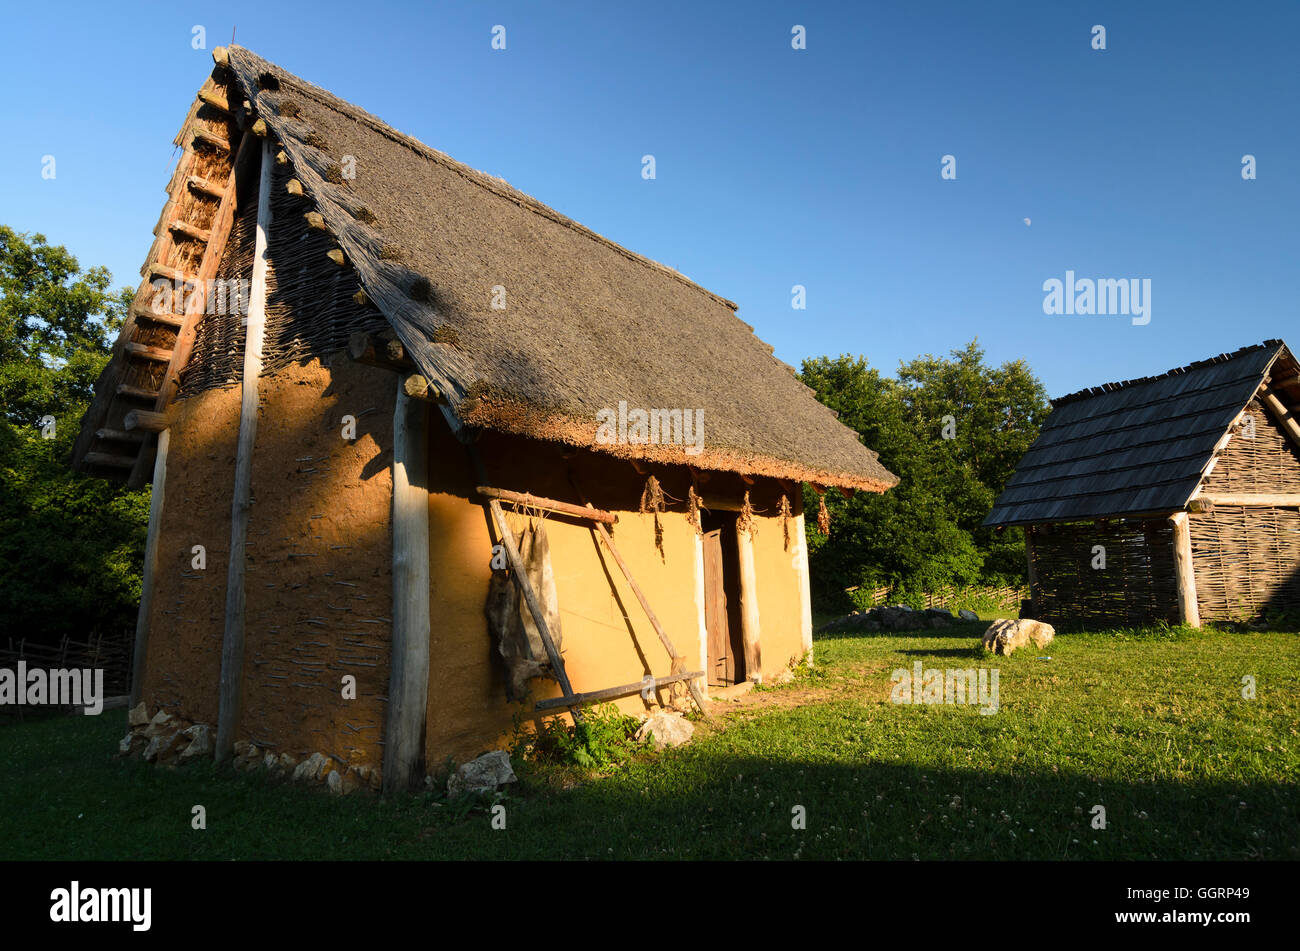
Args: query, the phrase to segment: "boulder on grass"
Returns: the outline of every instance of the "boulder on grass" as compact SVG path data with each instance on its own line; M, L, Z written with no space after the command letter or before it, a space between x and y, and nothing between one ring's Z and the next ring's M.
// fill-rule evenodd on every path
M515 782L517 778L512 769L509 756L505 751L496 750L484 754L460 766L448 779L448 796L455 797L466 794L492 794L502 785Z
M125 735L119 744L119 755L124 757L133 758L144 752L150 741L139 733L132 732Z
M985 649L997 654L1009 655L1019 648L1031 644L1040 649L1046 647L1054 638L1054 630L1051 625L1033 620L999 620L992 623L985 633L982 642Z
M327 764L326 756L319 752L313 752L309 758L296 765L292 775L293 781L315 781L321 778Z
M638 741L644 741L649 737L655 749L681 745L689 741L694 733L694 724L680 715L660 708L639 727L633 737Z
M958 613L958 617L960 620L970 622L979 621L980 619L977 613L968 609L961 609Z

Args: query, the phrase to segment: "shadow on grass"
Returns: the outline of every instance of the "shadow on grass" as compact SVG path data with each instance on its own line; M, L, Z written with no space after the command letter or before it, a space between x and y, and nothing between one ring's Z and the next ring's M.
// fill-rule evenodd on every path
M902 763L890 737L855 730L862 708L849 704L828 708L826 716L846 723L828 745L825 721L801 722L792 713L760 736L739 726L680 749L641 759L570 790L552 789L548 772L520 763L521 780L505 801L506 829L494 829L486 808L467 815L417 796L380 800L365 794L345 798L200 763L172 770L112 757L113 724L41 724L29 740L0 739L0 858L11 859L575 859L792 859L1300 859L1300 789L1281 782L1181 782L1125 774L1122 779L1086 776L1070 766L1074 751L1062 749L1051 769L1017 767L1014 752L1001 772L948 764L932 767ZM977 718L989 744L1024 742L990 718ZM192 830L190 811L197 803L206 807L207 829ZM961 749L912 752L905 754L960 759ZM1092 828L1097 805L1105 808L1106 829ZM919 718L903 729L927 730ZM743 747L766 743L761 756ZM925 717L962 714L926 710Z

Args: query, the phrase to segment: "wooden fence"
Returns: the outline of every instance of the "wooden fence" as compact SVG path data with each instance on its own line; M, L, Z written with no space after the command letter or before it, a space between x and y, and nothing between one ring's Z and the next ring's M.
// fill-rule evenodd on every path
M0 667L16 671L19 661L25 662L27 669L102 669L104 674L102 699L127 694L130 688L132 657L132 635L109 637L98 636L87 642L79 642L66 637L57 645L32 643L24 639L9 639L6 645L0 647ZM25 706L7 706L0 706L0 714L17 712L20 719Z

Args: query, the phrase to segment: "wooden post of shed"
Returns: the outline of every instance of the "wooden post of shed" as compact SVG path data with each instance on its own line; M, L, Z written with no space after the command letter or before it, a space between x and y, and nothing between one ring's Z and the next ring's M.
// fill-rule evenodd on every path
M797 549L793 557L793 565L797 578L798 593L800 605L801 642L808 666L813 665L813 631L808 553L801 491L795 493L797 510L795 518L795 532Z
M215 758L220 763L232 755L242 702L242 679L244 638L246 542L251 502L252 465L258 417L258 385L261 372L267 289L268 237L271 220L270 191L274 161L270 141L263 140L259 184L257 222L241 384L241 407L232 502L231 536L226 597Z
M155 458L145 554L142 576L142 592L133 648L131 684L128 707L133 708L140 702L145 669L152 599L158 562L158 538L164 501L166 463L169 445L169 431L165 429L159 433Z
M1169 517L1173 528L1173 538L1176 580L1180 619L1182 623L1192 627L1201 627L1194 572L1194 566L1190 532L1189 517L1186 512L1178 512Z
M746 679L761 684L762 680L758 593L752 535L750 531L738 526L736 531L739 551L742 636Z
M1040 613L1036 600L1038 587L1035 564L1034 537L1034 525L1028 525L1025 529L1025 540L1027 564L1027 581L1029 593L1029 600L1031 611L1036 616Z
M428 467L428 404L409 395L399 375L394 420L392 572L393 608L389 693L382 770L384 794L408 790L422 780L423 748L427 711L431 624L430 597Z

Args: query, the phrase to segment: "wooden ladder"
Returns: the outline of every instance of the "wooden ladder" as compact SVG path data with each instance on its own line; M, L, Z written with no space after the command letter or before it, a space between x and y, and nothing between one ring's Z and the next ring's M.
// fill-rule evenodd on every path
M227 97L234 87L232 74L219 65L201 88L174 143L184 150L168 185L168 199L154 229L155 239L141 271L142 281L120 331L108 369L99 380L72 456L78 469L125 479L133 488L143 485L151 477L155 442L153 428L139 422L163 411L176 395L181 371L190 357L199 324L207 307L208 282L215 277L236 211L235 177L251 136L239 133L240 118L233 113ZM161 307L168 299L159 293L155 282L169 285L171 306ZM231 148L238 141L237 155Z

